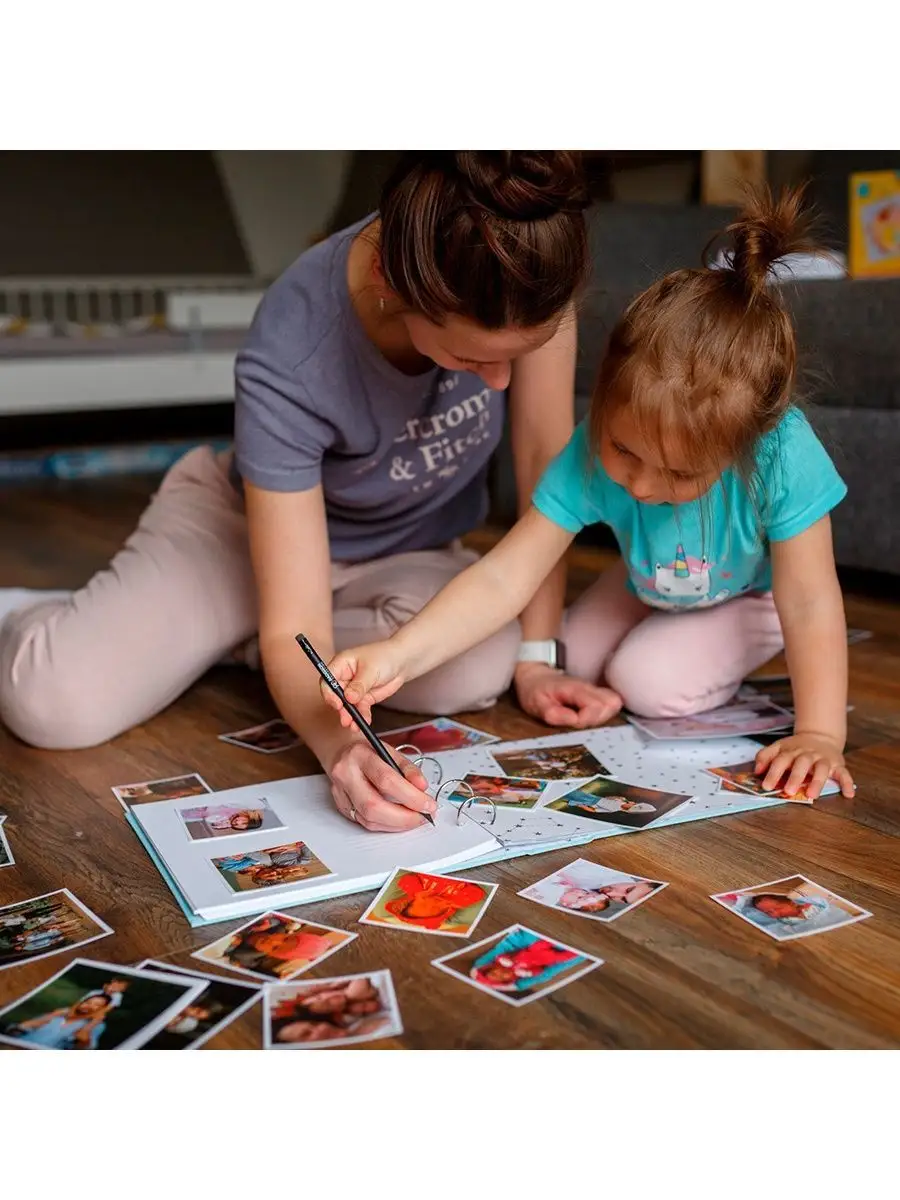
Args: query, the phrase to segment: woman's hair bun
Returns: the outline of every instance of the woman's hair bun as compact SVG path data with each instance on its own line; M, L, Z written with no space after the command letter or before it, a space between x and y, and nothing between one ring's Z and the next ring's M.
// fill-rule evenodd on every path
M530 221L550 217L557 213L582 211L589 201L580 153L572 151L456 151L450 153L461 190L467 201L504 221Z

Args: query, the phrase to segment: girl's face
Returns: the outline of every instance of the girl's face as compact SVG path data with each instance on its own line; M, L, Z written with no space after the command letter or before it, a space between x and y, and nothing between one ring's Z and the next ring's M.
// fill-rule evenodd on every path
M643 438L624 406L612 411L603 422L600 451L602 465L611 479L625 489L637 501L648 504L681 504L696 500L711 488L727 465L723 463L699 472L684 457L676 446L661 448Z
M530 329L487 330L464 317L448 316L440 326L418 313L402 313L401 319L411 342L419 353L446 370L471 372L479 376L488 387L501 392L509 386L513 360L547 343L556 331L557 323Z
M241 831L245 830L249 827L250 821L248 814L244 813L238 813L233 816L230 821L231 828Z

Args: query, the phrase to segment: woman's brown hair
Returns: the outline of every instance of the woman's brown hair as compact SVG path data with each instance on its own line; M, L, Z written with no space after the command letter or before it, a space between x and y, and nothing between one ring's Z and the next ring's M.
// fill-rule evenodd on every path
M386 282L408 308L438 323L449 315L464 316L486 329L537 327L559 316L576 294L587 276L589 257L584 215L588 197L579 154L567 151L418 151L405 154L384 186L380 205L382 266Z
M750 192L743 210L723 234L732 244L721 265L675 271L653 284L632 302L613 330L593 398L590 423L592 446L598 453L604 424L611 412L624 407L643 435L664 450L671 445L700 473L724 463L735 464L749 484L754 474L756 446L761 436L776 428L791 403L795 384L797 352L795 330L777 288L770 287L772 264L794 252L822 252L809 237L811 221L803 206L803 189L786 189L776 197L768 189Z

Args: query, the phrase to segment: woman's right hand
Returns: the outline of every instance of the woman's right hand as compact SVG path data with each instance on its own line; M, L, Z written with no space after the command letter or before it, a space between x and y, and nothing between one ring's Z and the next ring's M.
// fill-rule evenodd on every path
M394 694L405 681L405 665L393 638L388 640L350 649L337 654L327 666L343 689L347 701L357 707L366 720L370 721L372 707ZM345 728L352 728L354 723L333 691L323 683L320 688L327 704L340 712L341 722Z
M434 814L438 805L427 793L427 782L422 772L400 754L387 748L403 771L403 777L382 761L363 740L353 740L340 751L328 770L335 803L341 813L370 831L381 832L398 832L419 827L424 822L423 813Z

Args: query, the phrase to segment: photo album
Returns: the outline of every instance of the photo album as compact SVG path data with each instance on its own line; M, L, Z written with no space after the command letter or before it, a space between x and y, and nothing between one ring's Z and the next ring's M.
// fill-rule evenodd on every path
M440 801L433 823L402 833L381 836L348 821L334 808L326 775L284 779L217 792L190 787L188 796L171 789L166 798L120 795L126 818L153 859L191 925L204 925L382 887L399 865L421 873L458 871L514 857L585 844L600 838L787 802L782 794L763 794L741 773L760 747L747 736L662 741L632 725L578 731L504 743L473 728L443 718L387 734L384 740L421 749L430 792Z

